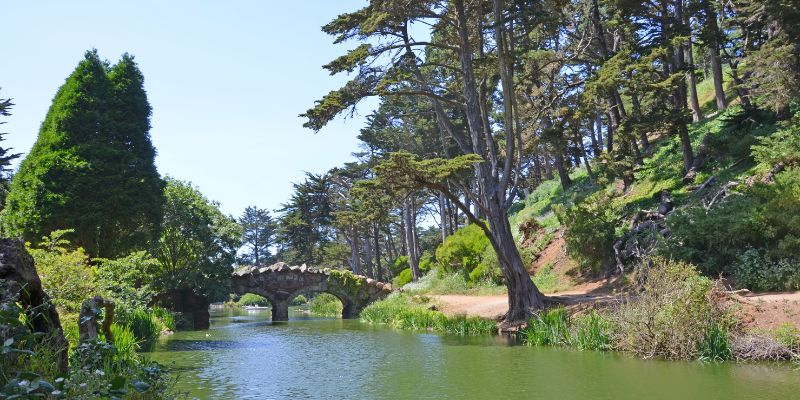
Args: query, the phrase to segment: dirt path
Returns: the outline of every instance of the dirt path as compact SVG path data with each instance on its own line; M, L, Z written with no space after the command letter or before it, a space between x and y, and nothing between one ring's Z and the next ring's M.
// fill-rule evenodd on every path
M774 329L786 324L791 324L800 330L800 291L790 292L744 293L738 296L742 304L740 319L747 327L758 329Z
M506 294L487 296L455 295L437 295L429 296L434 300L441 311L446 314L451 315L465 314L470 317L474 316L493 319L500 317L508 311L508 298ZM596 301L605 301L615 298L608 290L603 290L605 282L597 281L579 285L568 291L549 293L545 295L556 297L568 304L592 303Z
M738 295L743 300L744 306L740 318L744 324L750 327L764 329L773 329L785 323L793 324L800 329L800 291L794 292L758 293L750 293ZM449 315L465 314L471 316L495 319L506 313L508 308L507 294L488 296L452 295L435 295L431 296L441 311ZM604 281L584 283L568 291L546 294L556 297L570 305L613 300L616 296L606 289Z

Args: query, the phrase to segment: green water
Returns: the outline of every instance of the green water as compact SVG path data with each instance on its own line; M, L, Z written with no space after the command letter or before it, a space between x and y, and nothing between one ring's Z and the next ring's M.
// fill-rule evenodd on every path
M694 362L643 361L623 355L519 346L497 337L465 338L424 333L403 332L364 324L352 320L303 318L297 314L289 323L270 324L268 312L241 312L212 315L212 327L209 331L180 332L162 340L151 358L179 370L179 388L201 399L616 399L800 399L800 371L784 364L705 364Z

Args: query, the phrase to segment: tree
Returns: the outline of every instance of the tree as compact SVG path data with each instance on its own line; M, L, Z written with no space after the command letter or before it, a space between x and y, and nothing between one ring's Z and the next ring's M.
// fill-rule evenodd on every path
M502 0L494 0L491 14L483 2L447 1L412 1L401 3L373 1L360 10L341 15L322 29L335 37L336 44L353 38L365 43L324 67L333 73L359 71L344 87L328 94L302 116L307 118L306 127L318 130L340 113L355 106L363 98L379 95L384 96L413 95L430 100L439 128L456 142L460 154L476 156L479 161L473 165L477 190L471 190L470 196L488 221L487 225L444 186L437 188L467 214L470 221L481 225L498 255L508 290L509 310L503 324L509 327L525 323L532 313L544 307L544 298L530 279L513 239L507 211L516 193L520 177L519 159L515 157L517 146L521 145L514 131L513 72L508 61L510 51L509 22L515 19ZM488 104L495 94L502 100L497 120L504 121L501 132L493 132ZM409 26L416 24L432 26L431 41L415 40L409 33ZM484 42L493 43L496 68L487 68ZM423 57L437 53L441 56L432 60ZM464 116L463 123L452 117L460 114ZM456 114L447 112L446 107L458 110Z
M292 264L298 264L319 265L323 260L323 250L331 238L331 230L333 219L329 192L331 183L328 174L316 175L307 172L305 182L294 184L294 192L288 202L284 204L280 211L279 224L276 240L279 246L278 258L285 262Z
M258 266L267 263L272 259L270 249L274 242L277 226L267 210L257 208L253 206L248 206L239 219L239 223L243 232L242 241L247 249L243 255L243 261Z
M3 218L4 230L7 235L18 236L35 243L51 231L68 228L75 229L74 244L84 248L91 256L110 258L128 253L132 250L146 248L157 236L163 203L162 192L163 184L154 165L155 152L148 136L150 109L143 87L142 76L131 57L126 55L109 73L106 62L101 61L96 51L89 51L56 94L32 150L23 161L12 183Z
M224 300L229 292L229 279L241 242L242 230L232 217L224 215L219 209L219 204L205 198L200 191L189 183L167 177L166 181L165 194L164 218L161 236L155 246L154 254L159 263L155 273L153 285L157 293L179 292L185 290L211 301Z
M8 193L11 180L9 174L10 170L8 168L13 160L18 158L22 155L19 153L15 153L9 154L11 148L0 147L0 207L3 207ZM12 100L0 98L0 116L4 117L11 115L10 110L13 106ZM0 132L0 142L4 140L4 136L8 133ZM0 125L7 123L3 121L1 121Z

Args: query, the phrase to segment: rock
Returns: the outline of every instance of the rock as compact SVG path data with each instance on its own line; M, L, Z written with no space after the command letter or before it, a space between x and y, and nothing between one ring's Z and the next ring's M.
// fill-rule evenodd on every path
M114 343L113 335L110 329L114 319L114 313L115 305L112 301L106 300L99 296L96 296L84 301L81 306L79 316L79 341L96 340L101 327L98 326L101 311L104 311L102 322L102 330L108 343Z
M61 328L59 316L48 295L44 292L32 258L25 248L21 241L13 239L0 239L0 308L11 302L19 302L25 310L37 310L27 316L33 331L43 333L45 337L51 337L56 348L60 349L59 358L59 369L62 373L67 371L68 363L68 344ZM4 342L6 338L0 336L0 342Z

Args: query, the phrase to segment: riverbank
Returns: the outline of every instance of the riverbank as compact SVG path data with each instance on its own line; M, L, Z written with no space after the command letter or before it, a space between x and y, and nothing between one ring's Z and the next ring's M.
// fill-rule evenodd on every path
M535 316L515 334L526 343L535 346L558 346L594 350L613 350L636 354L643 358L726 360L800 360L800 292L752 294L746 291L726 291L721 283L700 275L692 265L654 258L651 264L638 270L636 274L612 281L586 282L569 290L547 294L557 304ZM364 309L362 321L375 324L384 324L401 329L427 330L461 334L484 334L497 332L489 325L500 320L507 309L507 296L503 294L484 295L446 294L424 290L438 287L435 277L432 273L411 289Z
M732 298L741 303L741 310L738 315L742 323L753 329L776 329L784 325L789 324L800 330L800 291L788 292L772 292L754 293L746 291L731 294ZM508 299L506 294L488 296L472 295L429 295L433 302L440 311L449 316L464 315L468 317L477 317L496 320L508 311ZM582 304L608 303L619 299L619 294L615 294L601 286L590 287L545 294L549 297L556 297L567 306Z

